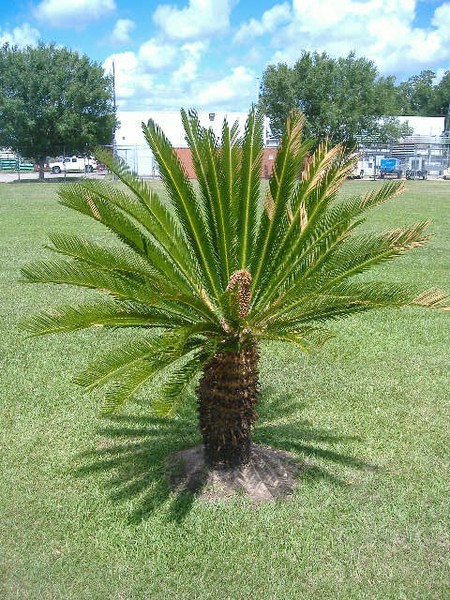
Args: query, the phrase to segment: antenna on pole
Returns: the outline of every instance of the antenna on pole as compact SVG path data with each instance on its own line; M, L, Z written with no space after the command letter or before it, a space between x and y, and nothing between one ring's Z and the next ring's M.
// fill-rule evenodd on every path
M115 66L115 62L113 59L112 64L112 80L113 102L114 118L116 119L117 108L116 95L116 85ZM116 130L116 122L114 122L112 133L112 152L114 159L117 157L117 153Z

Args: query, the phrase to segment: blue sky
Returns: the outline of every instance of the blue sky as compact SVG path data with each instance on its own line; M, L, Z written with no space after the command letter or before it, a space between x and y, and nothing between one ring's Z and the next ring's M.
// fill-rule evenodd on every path
M173 110L185 105L203 110L246 110L255 99L258 82L266 66L271 63L284 62L292 65L304 50L325 51L333 57L345 56L351 51L374 60L381 74L395 75L400 81L425 69L433 69L439 78L450 66L450 1L430 0L293 0L289 1L249 0L33 0L3 2L0 14L0 41L19 45L36 44L39 39L67 46L101 63L110 72L113 60L115 65L118 107L123 110Z

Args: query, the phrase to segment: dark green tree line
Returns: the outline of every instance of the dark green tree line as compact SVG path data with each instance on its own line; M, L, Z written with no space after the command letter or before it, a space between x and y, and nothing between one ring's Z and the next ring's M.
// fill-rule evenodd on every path
M302 111L306 118L305 130L308 136L319 140L327 138L333 143L343 142L351 146L361 134L389 143L393 143L409 133L408 126L399 122L394 115L417 115L432 116L447 113L450 96L450 71L436 84L436 74L428 69L398 85L394 77L381 77L373 61L351 53L345 58L334 59L325 53L303 52L298 61L291 67L283 63L268 66L262 77L260 100L262 107L271 120L272 130L278 136L291 109L296 108Z

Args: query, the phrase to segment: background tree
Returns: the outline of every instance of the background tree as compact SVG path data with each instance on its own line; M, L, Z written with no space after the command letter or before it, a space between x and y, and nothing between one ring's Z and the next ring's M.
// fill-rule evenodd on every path
M41 43L36 47L21 49L4 44L0 50L0 146L8 147L22 155L33 159L40 165L40 179L44 176L43 168L46 157L64 153L69 154L88 152L99 144L110 143L116 122L112 97L112 81L99 64L90 61L88 57L67 49Z
M436 99L435 88L433 84L436 75L434 71L430 70L423 70L420 74L410 77L407 81L400 83L397 89L398 94L399 114L406 115L434 116L439 115L439 109L436 110Z
M332 143L342 142L349 146L354 145L357 136L362 133L372 137L383 137L386 126L390 137L394 136L397 140L402 136L403 132L399 122L385 117L398 114L395 79L391 77L380 77L373 62L365 58L357 58L353 52L345 58L333 59L325 53L317 53L303 52L301 57L291 69L286 64L270 65L263 74L260 99L264 111L269 116L274 134L279 136L291 109L296 108L302 111L306 118L305 128L307 136L320 140L327 139Z
M434 106L435 114L440 114L449 115L450 107L450 70L447 70L444 74L441 80L435 85L434 90ZM450 123L447 118L446 130L450 130Z
M76 235L53 235L52 242L53 257L25 267L22 272L29 282L65 284L96 289L100 292L82 303L49 310L33 317L26 327L35 335L75 331L91 327L132 328L136 336L90 364L76 380L89 390L107 385L106 412L117 410L143 386L154 384L153 406L160 412L172 412L184 399L187 386L199 374L198 411L207 462L211 465L241 466L252 458L251 428L257 416L259 346L267 339L294 344L305 350L323 343L334 334L325 324L354 314L381 307L442 306L447 294L433 289L424 292L413 282L404 286L357 276L426 242L426 221L382 232L357 231L367 212L400 193L403 182L392 182L342 202L336 193L354 167L357 157L346 156L341 144L331 149L321 143L311 155L311 143L302 139L303 116L293 111L280 146L267 190L262 190L260 177L263 148L263 118L253 110L248 118L242 140L236 127L224 122L221 139L201 125L195 112L181 114L198 179L198 186L192 185L168 140L152 119L142 128L157 162L168 197L160 197L150 185L136 178L124 164L104 159L124 184L118 187L102 181L86 180L60 189L62 204L104 225L115 238L110 245Z

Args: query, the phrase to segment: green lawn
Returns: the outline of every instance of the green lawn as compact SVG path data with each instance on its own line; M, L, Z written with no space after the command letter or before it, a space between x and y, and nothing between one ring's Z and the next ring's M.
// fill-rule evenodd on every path
M144 395L115 418L99 418L100 397L83 395L70 379L95 354L114 340L114 333L96 332L26 340L17 325L21 318L74 295L71 290L48 286L26 286L17 281L20 266L45 252L46 232L58 230L104 235L97 225L57 205L55 184L0 184L0 340L1 376L0 599L204 600L437 599L450 598L449 465L450 313L412 309L361 315L333 325L338 335L315 356L305 356L292 347L273 345L262 349L262 395L255 440L294 452L307 465L294 496L287 502L251 506L244 498L227 503L204 504L187 495L171 495L164 480L164 464L169 452L199 443L192 395L190 405L176 421L151 417ZM423 218L432 218L433 243L379 269L381 278L409 280L450 289L450 184L446 182L408 182L407 193L371 214L369 227L392 227ZM372 182L347 182L343 193L351 194L380 184Z

